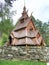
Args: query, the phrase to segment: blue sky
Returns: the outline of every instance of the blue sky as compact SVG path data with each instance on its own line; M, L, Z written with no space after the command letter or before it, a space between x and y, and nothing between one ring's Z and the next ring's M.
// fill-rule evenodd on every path
M25 0L25 4L26 8L28 11L29 17L32 12L34 13L32 14L35 18L40 20L44 22L48 22L49 18L49 0ZM24 0L19 0L15 1L13 5L12 10L16 10L17 12L18 13L13 16L14 23L16 23L16 22L19 18L20 16L21 18L21 14L23 10L24 4ZM0 0L1 1L3 0Z

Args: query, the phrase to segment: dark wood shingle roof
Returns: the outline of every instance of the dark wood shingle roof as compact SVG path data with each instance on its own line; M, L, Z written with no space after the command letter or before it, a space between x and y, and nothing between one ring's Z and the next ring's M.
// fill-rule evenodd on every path
M34 31L30 33L31 32L27 32L27 33L26 35L26 30L23 30L21 34L21 36L19 32L13 32L15 31L11 32L10 36L11 35L13 39L14 37L17 38L21 38L25 37L32 38L36 37L37 33L38 35L38 30Z

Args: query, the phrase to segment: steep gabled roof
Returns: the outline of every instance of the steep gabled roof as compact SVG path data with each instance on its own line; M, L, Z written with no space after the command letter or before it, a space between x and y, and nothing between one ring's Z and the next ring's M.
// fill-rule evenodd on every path
M30 20L30 18L27 13L25 5L23 9L22 15L19 19L15 29L13 30L18 30L22 28L26 27Z
M26 30L23 30L21 34L21 36L19 32L16 32L14 31L10 34L13 39L14 37L19 39L20 38L26 37L31 38L37 37L35 36L38 34L38 30L34 31L33 30L30 35L30 32L27 32L27 36L26 34Z
M19 20L14 30L18 30L26 27L29 22L30 22L30 18L27 18L24 22L20 23L22 22Z

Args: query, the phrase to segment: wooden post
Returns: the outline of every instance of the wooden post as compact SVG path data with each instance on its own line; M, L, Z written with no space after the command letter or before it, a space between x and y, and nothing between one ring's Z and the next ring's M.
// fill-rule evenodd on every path
M27 45L26 43L26 47L27 49Z

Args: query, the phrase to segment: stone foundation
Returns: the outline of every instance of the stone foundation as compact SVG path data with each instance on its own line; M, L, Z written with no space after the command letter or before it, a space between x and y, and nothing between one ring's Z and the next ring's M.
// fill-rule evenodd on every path
M27 46L29 47L23 46L3 46L5 47L0 47L0 59L3 60L1 59L8 60L15 60L13 59L18 60L33 60L42 61L49 62L49 47L45 47L35 46Z

